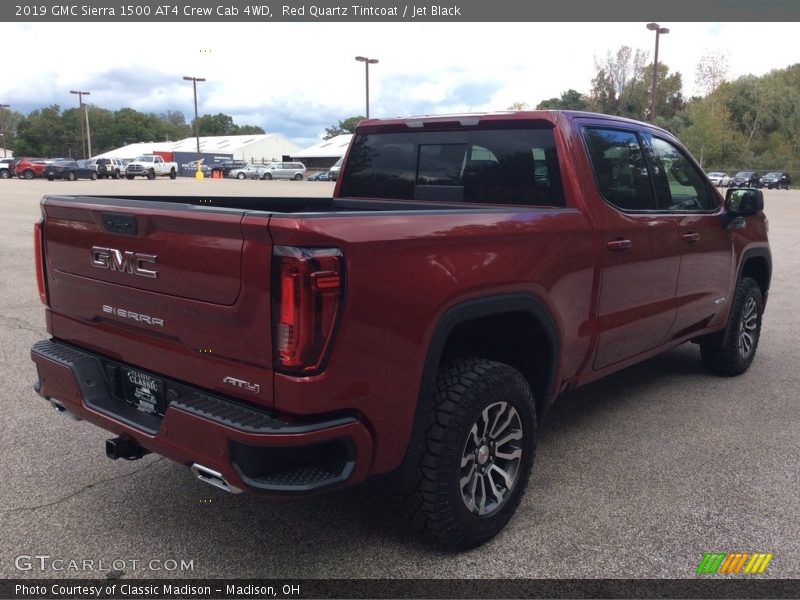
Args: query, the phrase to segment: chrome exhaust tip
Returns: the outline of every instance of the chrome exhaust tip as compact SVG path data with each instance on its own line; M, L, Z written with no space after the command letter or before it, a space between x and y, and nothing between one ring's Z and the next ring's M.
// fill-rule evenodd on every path
M229 483L222 475L222 474L207 467L194 463L191 467L192 472L196 478L203 482L218 488L224 491L235 494L242 493L243 490Z

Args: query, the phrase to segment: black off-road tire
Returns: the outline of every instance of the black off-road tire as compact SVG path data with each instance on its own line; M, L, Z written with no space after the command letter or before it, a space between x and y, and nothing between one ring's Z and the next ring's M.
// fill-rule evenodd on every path
M475 547L489 540L504 528L516 510L524 494L534 461L536 440L536 417L534 401L528 383L519 371L505 364L477 358L467 358L444 365L438 374L431 411L428 417L425 450L416 468L400 489L400 500L414 527L450 550L464 550ZM504 493L499 500L495 494L487 506L491 491L487 484ZM521 456L512 463L500 457L514 455L519 450ZM507 480L496 469L513 474L510 487ZM481 423L494 423L481 431ZM479 504L482 486L484 503ZM502 442L511 435L512 441ZM480 485L471 486L476 479ZM499 434L492 439L493 431Z
M146 177L147 177L148 180L153 180L156 178L156 174L154 170L152 169L150 169L147 173Z
M722 331L706 336L700 340L701 357L704 364L710 371L727 376L734 376L744 373L750 366L755 356L760 336L764 305L761 291L756 281L748 277L743 277L738 283L734 292L731 309L726 328Z
M173 180L176 179L177 175L177 174L175 169L171 169L169 174L169 178Z
M131 180L132 180L136 177L133 175L126 175L126 179Z

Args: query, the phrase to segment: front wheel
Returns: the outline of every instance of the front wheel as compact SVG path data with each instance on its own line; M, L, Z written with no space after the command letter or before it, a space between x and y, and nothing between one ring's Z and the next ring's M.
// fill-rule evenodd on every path
M126 175L126 179L131 180L133 180L135 176L133 175Z
M90 177L91 180L97 180L97 174L95 172L91 172Z
M426 448L414 473L402 491L404 508L410 513L412 523L446 547L461 550L478 546L498 534L514 514L524 494L534 460L536 437L536 417L533 397L528 383L519 371L508 365L478 358L465 358L443 366L438 375L426 432Z
M265 173L263 179L266 180L272 180L272 175L268 173Z
M700 340L701 357L705 366L710 370L721 375L734 376L746 371L754 359L759 340L764 306L762 293L756 281L748 277L743 277L737 284L733 297L731 310L726 328L722 331L706 336Z
M156 177L155 171L151 169L151 170L148 171L146 176L148 180L154 180Z
M66 173L65 178L68 181L74 181L76 180L76 176L75 173L71 171Z
M32 170L25 170L23 174L23 178L29 180L34 178L34 174Z
M238 179L240 180L244 180L246 176L245 175L244 173L239 173L237 176Z

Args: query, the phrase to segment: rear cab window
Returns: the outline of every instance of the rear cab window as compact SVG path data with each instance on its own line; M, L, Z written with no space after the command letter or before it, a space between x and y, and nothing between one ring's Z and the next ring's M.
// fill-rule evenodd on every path
M564 196L553 132L548 122L546 126L444 131L431 130L357 134L350 151L340 190L342 197L374 198L559 207L564 207Z

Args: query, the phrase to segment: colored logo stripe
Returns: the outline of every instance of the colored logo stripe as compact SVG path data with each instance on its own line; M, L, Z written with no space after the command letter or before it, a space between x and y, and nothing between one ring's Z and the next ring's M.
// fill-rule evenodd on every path
M732 553L728 554L721 552L706 554L695 572L699 574L711 574L715 573L728 574L741 574L743 566L745 574L763 574L774 555L771 553Z

